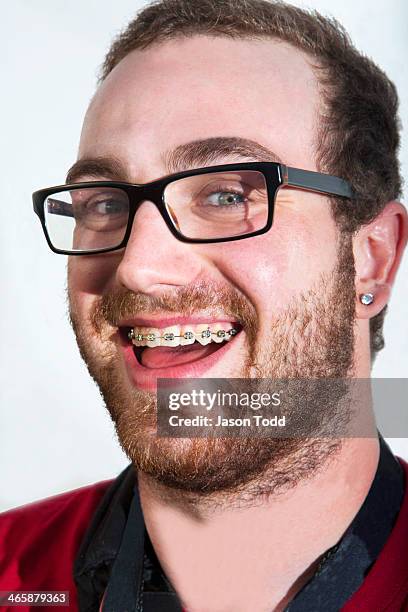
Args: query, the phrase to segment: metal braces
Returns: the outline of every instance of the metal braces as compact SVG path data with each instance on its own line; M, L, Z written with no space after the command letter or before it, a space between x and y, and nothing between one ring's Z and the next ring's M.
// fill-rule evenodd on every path
M153 341L159 339L163 339L167 341L171 341L176 338L193 339L195 334L189 330L182 335L176 335L170 332L166 333L162 336L157 337L154 333L150 333L146 335L140 334L141 333L135 334L133 328L128 333L129 340L144 341L142 340ZM238 333L238 329L232 328L226 331L224 330L220 330L213 332L209 329L201 331L201 338L208 338L212 335L215 335L220 338L223 338L227 336L227 334L232 337Z

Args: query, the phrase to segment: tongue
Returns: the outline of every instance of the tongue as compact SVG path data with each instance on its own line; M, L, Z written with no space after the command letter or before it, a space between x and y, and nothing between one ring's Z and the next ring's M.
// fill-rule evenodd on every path
M163 368L193 362L208 356L220 348L221 344L211 343L203 347L197 342L191 345L174 347L156 347L152 348L146 347L143 351L141 357L141 362L143 366L150 368Z

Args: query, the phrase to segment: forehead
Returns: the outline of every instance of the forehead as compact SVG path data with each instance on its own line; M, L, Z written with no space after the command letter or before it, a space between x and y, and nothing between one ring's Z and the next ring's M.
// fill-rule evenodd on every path
M314 152L319 104L318 84L308 56L289 45L276 40L236 40L205 36L195 36L168 41L142 50L132 51L116 66L96 92L87 113L81 136L79 157L116 156L126 163L133 181L146 182L162 174L163 154L184 143L214 137L240 137L255 141L277 153L284 163L308 169L315 169Z

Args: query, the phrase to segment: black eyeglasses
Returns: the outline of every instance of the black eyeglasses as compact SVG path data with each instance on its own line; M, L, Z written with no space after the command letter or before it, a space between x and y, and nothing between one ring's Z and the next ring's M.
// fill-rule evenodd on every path
M147 200L155 204L168 228L177 239L189 243L212 243L232 241L260 235L268 231L272 226L275 201L280 186L289 186L324 194L352 198L352 189L347 181L330 175L288 167L282 164L270 162L248 162L202 168L170 175L143 185L111 181L100 181L69 184L39 190L33 193L34 210L41 222L48 245L55 253L71 255L87 255L110 252L124 248L130 236L134 217L140 205ZM145 227L146 237L149 238L149 227Z

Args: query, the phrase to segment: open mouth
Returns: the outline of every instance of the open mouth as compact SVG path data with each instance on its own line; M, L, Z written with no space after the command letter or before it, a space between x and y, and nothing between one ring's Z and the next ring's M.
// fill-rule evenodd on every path
M193 363L209 357L229 344L242 331L242 326L235 322L214 322L214 323L184 326L174 326L160 329L156 328L128 327L120 329L122 339L126 338L126 342L132 345L133 352L139 365L145 368L152 369L172 368Z

